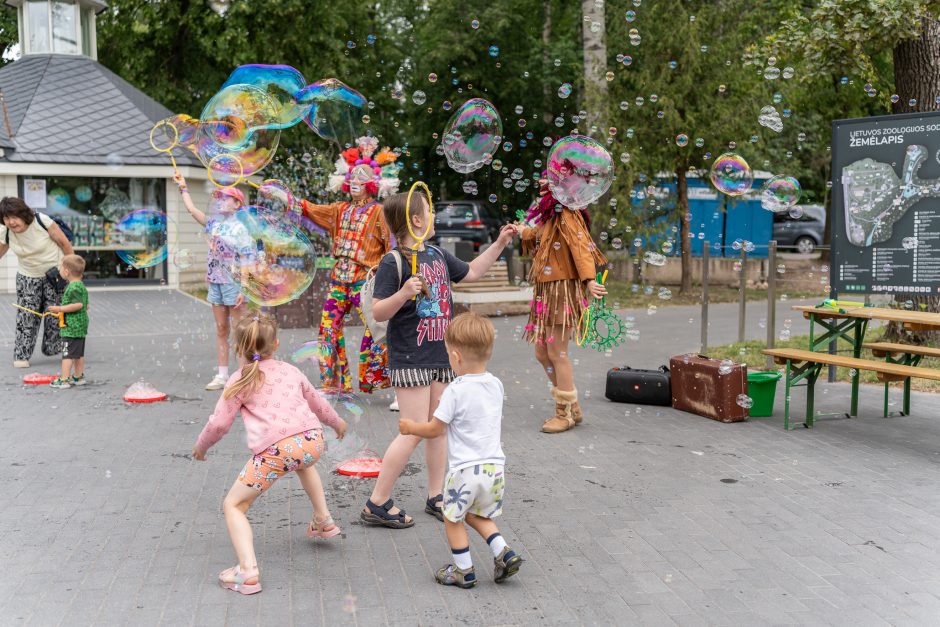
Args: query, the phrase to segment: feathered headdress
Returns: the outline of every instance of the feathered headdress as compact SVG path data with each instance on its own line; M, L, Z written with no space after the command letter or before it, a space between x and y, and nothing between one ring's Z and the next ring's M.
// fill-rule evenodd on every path
M329 190L336 192L341 191L349 193L351 181L364 184L367 191L373 197L383 198L397 192L400 183L398 176L401 166L397 162L397 155L387 147L376 153L379 145L376 137L364 136L356 140L356 146L345 150L335 164L335 171L329 178Z

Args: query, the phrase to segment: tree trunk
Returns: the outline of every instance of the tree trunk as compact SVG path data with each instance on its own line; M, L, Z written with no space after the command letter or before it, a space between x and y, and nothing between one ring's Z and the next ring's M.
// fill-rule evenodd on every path
M554 118L553 109L553 87L548 77L553 75L552 68L552 61L550 48L552 32L552 2L549 0L544 3L542 38L542 59L544 76L543 93L543 119L546 124L551 124Z
M894 113L920 112L940 110L940 103L936 103L936 97L940 92L940 21L933 17L929 17L924 20L922 33L919 38L900 42L893 50L893 61L895 77L895 91L901 97L892 107ZM937 339L938 333L912 334L905 331L897 323L892 323L887 326L885 337L890 341L905 339L919 343ZM940 298L933 296L914 296L908 297L902 294L901 299L913 301L914 310L940 312ZM912 99L916 100L914 105L909 104Z
M596 137L602 142L606 141L608 124L607 125L608 91L606 78L607 66L607 59L604 3L593 0L582 0L582 31L584 74L584 108L589 114L583 134L594 135L590 127L597 127Z
M686 294L691 291L692 285L691 256L691 239L689 213L689 205L687 179L687 171L685 167L681 167L676 170L677 188L677 209L680 219L680 231L679 229L681 264L681 279L680 294Z

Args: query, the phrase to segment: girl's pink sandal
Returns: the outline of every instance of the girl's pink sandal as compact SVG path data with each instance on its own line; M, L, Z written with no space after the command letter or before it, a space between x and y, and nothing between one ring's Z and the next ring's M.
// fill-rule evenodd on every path
M307 537L314 538L329 539L341 533L340 527L336 526L331 516L319 522L314 518L310 523L307 530Z
M255 568L246 573L242 573L238 565L220 572L219 577L219 582L221 587L238 592L245 595L251 595L259 592L263 589L260 584L259 571ZM226 579L232 579L232 581L226 581Z

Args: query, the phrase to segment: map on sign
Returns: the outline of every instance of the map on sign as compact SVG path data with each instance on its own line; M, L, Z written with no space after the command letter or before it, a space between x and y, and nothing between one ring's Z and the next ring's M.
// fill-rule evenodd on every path
M940 196L940 179L924 180L918 178L917 174L928 155L927 149L920 145L909 145L906 150L901 179L890 164L867 158L852 163L842 169L843 198L846 232L849 242L857 246L870 246L888 241L892 237L894 224L902 218L913 205L924 198Z

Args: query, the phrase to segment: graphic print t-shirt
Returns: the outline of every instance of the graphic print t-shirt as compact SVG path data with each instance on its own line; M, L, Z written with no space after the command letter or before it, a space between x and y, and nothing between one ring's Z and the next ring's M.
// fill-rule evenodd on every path
M427 294L419 294L416 300L408 300L388 322L388 340L389 367L397 369L416 368L445 368L450 366L443 338L452 316L452 303L451 284L462 281L469 271L469 265L448 252L428 245L425 250L417 252L417 272L423 277L427 290ZM402 274L400 282L396 263L392 254L386 255L380 263L376 272L374 294L375 299L383 299L394 295L411 276L411 251L399 249L402 263Z
M207 283L226 284L233 282L232 271L237 272L240 264L252 260L254 244L246 226L240 222L236 216L232 215L217 219L210 219L205 227L209 243L207 258Z

